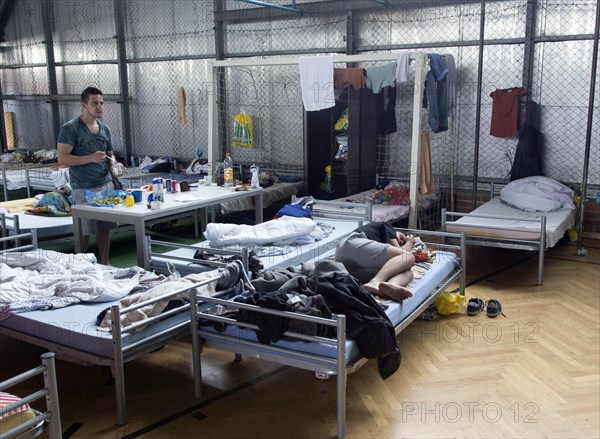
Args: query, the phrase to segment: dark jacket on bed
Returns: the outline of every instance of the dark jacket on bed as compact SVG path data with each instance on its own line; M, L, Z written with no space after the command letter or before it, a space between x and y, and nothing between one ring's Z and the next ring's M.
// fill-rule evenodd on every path
M342 314L346 315L347 337L355 341L359 350L364 357L369 358L381 357L399 351L398 342L390 320L371 295L367 293L353 276L336 272L332 272L322 276L317 280L315 293L322 295L332 313L337 314Z

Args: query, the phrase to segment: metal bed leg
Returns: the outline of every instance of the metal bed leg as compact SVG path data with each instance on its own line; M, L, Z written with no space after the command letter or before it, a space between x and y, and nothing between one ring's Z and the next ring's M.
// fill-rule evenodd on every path
M202 342L199 336L197 327L196 326L197 312L198 312L196 299L195 296L195 288L190 291L190 307L191 317L190 326L192 346L193 377L194 391L196 399L202 397L202 382L201 359Z
M461 295L465 296L466 290L466 268L467 264L466 257L467 257L466 252L466 232L460 232L460 249L461 259L460 263L462 272L460 278L460 289Z
M546 244L546 223L547 219L546 216L542 216L541 223L541 229L539 246L538 265L538 270L537 285L542 285L543 281L544 257L545 248Z
M47 352L41 355L42 362L46 368L43 374L45 386L50 392L46 396L46 402L48 410L51 412L51 417L49 420L48 434L50 438L61 438L62 434L59 399L55 363L55 354L52 352Z
M114 305L111 307L112 323L112 329L114 349L114 367L115 389L116 399L117 421L117 425L123 425L127 424L126 411L124 375L124 364L122 346L122 338L119 305Z
M338 343L337 344L337 380L336 384L337 396L337 437L341 439L345 438L346 432L346 383L347 379L346 362L346 319L345 315L338 315L337 336Z

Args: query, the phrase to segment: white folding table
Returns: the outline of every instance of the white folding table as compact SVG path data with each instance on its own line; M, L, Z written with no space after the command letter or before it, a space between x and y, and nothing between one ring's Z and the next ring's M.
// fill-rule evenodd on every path
M83 236L81 232L81 219L91 219L116 222L120 224L130 224L134 226L136 237L136 246L138 257L138 265L146 269L148 261L145 256L145 226L147 222L159 219L167 220L171 217L177 217L186 213L195 214L200 211L203 225L207 223L206 209L228 201L247 198L254 198L256 224L263 221L262 188L240 191L234 191L230 188L214 186L200 186L197 190L185 192L172 193L168 192L164 193L165 199L160 208L153 210L148 208L145 199L148 193L145 193L143 201L131 207L122 206L108 207L103 207L88 205L72 205L75 246L75 251L78 253L82 251Z

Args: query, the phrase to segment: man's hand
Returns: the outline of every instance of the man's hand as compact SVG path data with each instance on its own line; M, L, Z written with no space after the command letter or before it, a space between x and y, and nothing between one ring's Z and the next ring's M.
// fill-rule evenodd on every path
M106 156L105 152L101 151L97 151L95 152L89 156L90 158L90 162L93 163L100 163L104 161L107 156Z

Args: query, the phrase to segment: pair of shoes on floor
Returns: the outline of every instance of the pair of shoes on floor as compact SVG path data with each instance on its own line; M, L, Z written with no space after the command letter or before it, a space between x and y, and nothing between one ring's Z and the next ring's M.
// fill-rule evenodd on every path
M485 308L488 317L494 318L501 314L506 317L502 311L502 307L501 303L497 300L491 299L485 302L479 298L469 298L467 306L467 314L470 316L475 316Z

